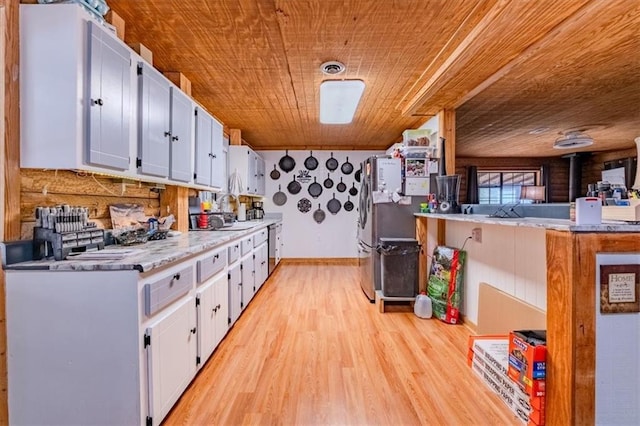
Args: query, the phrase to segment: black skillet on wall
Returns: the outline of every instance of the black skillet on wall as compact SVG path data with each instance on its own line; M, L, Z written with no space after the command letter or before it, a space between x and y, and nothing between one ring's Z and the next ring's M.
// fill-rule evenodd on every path
M352 183L352 188L349 189L349 194L353 196L356 196L358 193L358 191L356 187L355 188L355 183Z
M319 224L323 222L325 218L326 214L325 213L322 209L320 203L318 209L314 211L313 216L314 221Z
M274 166L274 170L271 171L270 174L271 179L276 180L278 180L280 177L280 173L277 169L275 163Z
M327 204L327 208L331 214L335 215L336 214L340 211L341 207L341 202L337 199L335 197L335 193L333 193L333 198L329 200Z
M357 182L360 182L361 180L362 167L360 167L355 173L354 177Z
M331 156L330 158L326 160L326 164L325 164L327 169L332 172L336 170L337 169L339 165L338 160L333 157L333 152L331 152Z
M312 151L310 151L310 156L305 159L304 164L306 169L311 170L315 170L318 166L318 161L313 155Z
M321 195L323 190L321 184L317 183L315 176L314 178L314 182L310 184L308 188L308 192L313 198L317 198Z
M350 201L350 197L348 195L348 199L345 203L343 207L345 210L349 212L353 210L354 206L353 202Z
M288 150L285 151L285 156L282 157L279 161L279 165L281 169L287 173L291 172L295 167L296 163L294 158L288 155Z
M330 175L329 173L327 179L324 180L323 184L325 188L329 189L333 187L334 183L332 179L331 180Z
M354 167L352 163L350 163L348 157L346 157L346 162L342 164L341 169L342 173L346 175L348 175L352 173L354 169Z
M336 187L337 191L343 193L341 192L345 192L347 190L347 186L346 185L343 181L342 177L341 177L339 182Z
M294 195L299 193L301 189L301 187L300 183L296 180L296 176L294 175L292 181L288 184L287 188L289 192L290 193Z

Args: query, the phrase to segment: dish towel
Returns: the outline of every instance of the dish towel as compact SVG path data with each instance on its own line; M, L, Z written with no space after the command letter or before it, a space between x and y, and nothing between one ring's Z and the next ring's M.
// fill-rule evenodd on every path
M229 178L229 193L233 195L238 200L239 195L244 192L244 189L241 177L237 169L236 168Z

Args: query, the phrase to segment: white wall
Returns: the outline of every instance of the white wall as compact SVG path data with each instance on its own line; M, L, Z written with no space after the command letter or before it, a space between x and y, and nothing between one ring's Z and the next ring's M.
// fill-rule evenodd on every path
M354 181L359 192L359 183L355 181L354 175L361 161L372 155L384 154L382 151L334 151L334 156L339 162L338 169L330 173L335 186L329 190L323 187L323 193L316 200L309 195L307 189L315 176L321 185L327 177L326 160L330 157L331 151L313 151L313 155L319 162L318 168L310 172L311 182L302 184L302 190L296 195L289 194L286 187L292 180L293 174L305 170L304 161L309 155L310 151L289 151L289 155L296 160L296 166L293 172L285 173L278 166L281 176L277 181L271 179L270 173L284 155L285 151L260 151L259 153L265 161L266 181L266 195L264 201L264 209L266 213L282 213L283 217L284 258L340 258L357 257L356 241L357 235L356 221L357 219L358 195L350 197L355 207L350 213L342 209L335 215L329 213L326 206L334 192L343 205L347 201L348 191L340 193L334 189L342 177L349 189ZM282 206L276 206L271 199L278 190L280 184L287 197L287 202ZM311 212L301 213L297 208L297 202L303 198L308 198L312 203ZM326 214L326 220L318 225L313 219L313 213L318 207L319 202ZM339 167L347 160L354 165L354 172L349 175L344 175Z
M460 248L464 245L464 249L467 253L462 312L475 325L478 320L478 307L479 283L484 282L534 306L546 311L546 252L545 229L538 228L480 224L467 222L447 221L446 228L446 242L448 246ZM483 242L465 241L471 234L473 228L481 228ZM427 229L436 231L437 225L436 220L430 218ZM430 256L433 248L429 242L428 252Z

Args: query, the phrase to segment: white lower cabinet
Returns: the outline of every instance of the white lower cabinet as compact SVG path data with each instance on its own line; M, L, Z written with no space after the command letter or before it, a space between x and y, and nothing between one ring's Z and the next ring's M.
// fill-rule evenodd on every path
M242 309L244 310L248 305L254 295L256 290L255 281L254 254L252 253L245 257L241 260L242 282Z
M242 300L242 282L241 265L239 262L229 268L228 277L228 284L229 316L228 323L230 327L236 322L239 317L243 307Z
M255 257L255 281L256 291L261 288L264 283L268 277L268 264L269 256L268 243L264 241L261 245L254 249Z
M197 361L200 367L203 365L226 334L228 330L228 317L229 313L228 304L228 291L227 276L219 273L216 277L211 279L197 289L196 295L198 340L199 340Z
M145 338L145 347L147 358L148 380L148 410L150 422L157 424L163 419L194 377L196 369L197 340L196 313L194 309L194 298L190 295L174 305L146 329Z

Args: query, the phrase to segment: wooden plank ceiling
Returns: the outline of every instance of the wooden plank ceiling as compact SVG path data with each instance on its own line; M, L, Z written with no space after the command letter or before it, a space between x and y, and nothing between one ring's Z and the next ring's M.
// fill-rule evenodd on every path
M597 142L584 150L598 151L634 147L633 139L640 134L640 2L633 0L406 0L384 1L358 0L166 0L109 0L109 6L126 20L125 41L142 43L153 51L154 65L162 71L179 71L192 81L192 96L228 127L242 129L244 139L256 149L384 149L401 138L402 130L417 127L443 108L457 108L457 156L548 156L567 154L551 148L560 131L583 127ZM352 125L320 125L318 118L319 85L324 79L363 79L367 86ZM337 77L326 77L320 72L320 63L336 59L346 64L346 72ZM543 126L549 130L534 136L529 131Z

